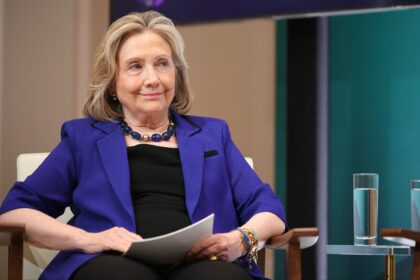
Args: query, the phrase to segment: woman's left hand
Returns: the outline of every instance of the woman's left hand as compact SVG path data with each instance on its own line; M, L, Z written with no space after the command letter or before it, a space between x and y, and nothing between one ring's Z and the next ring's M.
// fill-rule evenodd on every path
M244 245L242 241L241 233L237 230L228 233L214 234L208 237L201 240L194 245L189 252L186 257L186 261L190 261L203 258L209 258L213 256L216 256L218 260L226 261L231 262L242 256L244 250Z

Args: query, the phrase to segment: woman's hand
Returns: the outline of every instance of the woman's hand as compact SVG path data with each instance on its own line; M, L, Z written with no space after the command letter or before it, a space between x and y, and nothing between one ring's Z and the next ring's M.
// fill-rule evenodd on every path
M86 232L82 241L81 247L84 253L97 253L111 250L120 252L125 253L128 249L133 241L139 240L143 239L140 236L121 227L114 227L107 230L101 232L95 233L90 233Z
M198 242L194 245L186 256L186 260L189 261L202 258L209 258L212 256L216 256L220 260L224 261L231 262L242 256L245 249L242 240L241 233L237 230L228 233L216 234L211 235Z

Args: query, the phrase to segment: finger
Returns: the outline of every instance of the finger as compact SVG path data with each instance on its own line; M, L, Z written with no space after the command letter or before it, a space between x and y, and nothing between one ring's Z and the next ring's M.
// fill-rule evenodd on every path
M126 229L121 227L120 229L126 234L133 240L142 240L143 238L139 235L133 232L129 231Z
M131 241L129 241L118 239L111 239L107 244L108 250L112 250L124 253L128 250L131 245Z
M194 255L194 257L198 259L200 258L204 258L209 257L215 255L219 257L225 255L226 249L226 248L227 247L217 243L205 249Z
M129 246L126 245L128 244L119 243L117 244L110 245L112 246L107 250L110 251L115 251L120 253L124 253L128 251L129 247Z
M101 234L102 239L101 243L103 244L104 250L113 250L121 252L123 252L127 251L129 247L130 247L133 240L132 239L127 233L127 231L117 227L112 228L106 231Z
M217 244L218 237L217 233L216 235L211 235L201 240L193 245L189 252L189 255L195 255L200 252L211 246L213 246L216 242Z
M196 259L198 255L202 256L202 252L208 249L208 247L203 247L203 245L199 244L201 245L199 245L192 249L188 252L186 258L189 259Z
M193 260L211 257L212 256L216 256L220 255L222 251L220 246L217 244L215 244L202 250L194 254L192 254L188 255L186 260L189 261L189 260Z
M126 229L122 228L115 228L112 233L115 234L115 238L123 240L130 243L133 241L141 239L142 238L138 235L128 231Z
M225 251L221 251L223 252L219 252L216 254L213 255L217 257L217 260L223 261L227 261L228 259L228 253ZM209 259L212 255L208 257Z

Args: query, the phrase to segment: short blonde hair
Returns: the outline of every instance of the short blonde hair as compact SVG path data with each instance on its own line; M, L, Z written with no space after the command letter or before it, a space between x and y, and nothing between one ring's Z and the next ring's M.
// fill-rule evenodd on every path
M149 11L142 13L133 13L120 18L113 23L109 28L96 51L93 67L91 81L88 92L88 95L83 107L83 112L85 116L92 117L98 120L107 121L123 117L119 102L113 100L113 95L116 95L115 82L117 67L117 57L122 44L130 35L141 33L147 30L154 32L162 37L170 46L176 70L176 78L175 95L170 107L177 112L181 114L185 114L190 110L192 99L191 91L187 71L188 67L184 55L184 42L182 37L170 19L155 11Z

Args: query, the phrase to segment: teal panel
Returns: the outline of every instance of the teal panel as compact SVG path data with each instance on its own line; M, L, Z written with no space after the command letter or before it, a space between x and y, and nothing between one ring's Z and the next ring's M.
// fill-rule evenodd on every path
M361 172L374 172L380 174L379 207L379 229L385 227L400 227L409 228L410 222L409 179L420 178L420 124L418 115L420 100L420 9L393 12L333 17L330 21L330 104L329 215L329 244L353 244L352 187L352 173ZM370 279L383 278L384 257L329 256L329 279ZM397 279L405 279L409 277L409 257L397 258ZM379 243L387 243L380 238Z
M276 160L275 169L275 185L276 193L281 197L284 207L286 207L286 137L287 139L286 130L287 102L286 95L286 67L287 63L286 58L286 21L277 21L276 24L276 127L275 162ZM284 254L281 252L276 252L275 261L275 279L284 279L285 272L284 267Z

